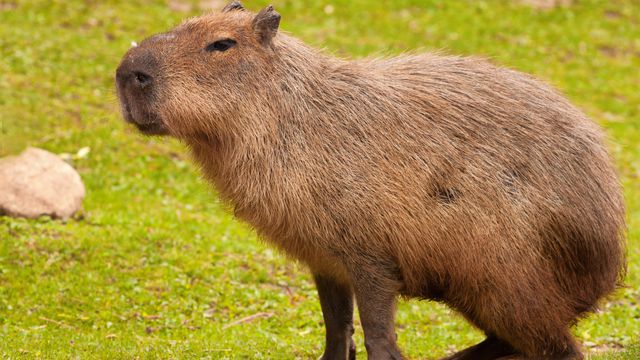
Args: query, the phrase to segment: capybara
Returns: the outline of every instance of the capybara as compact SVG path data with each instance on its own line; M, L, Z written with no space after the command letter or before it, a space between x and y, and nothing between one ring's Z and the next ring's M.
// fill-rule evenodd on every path
M147 134L170 135L182 140L222 198L232 206L236 216L252 225L267 241L308 266L316 282L326 328L326 344L323 359L354 359L356 350L352 339L354 299L359 309L369 359L402 359L394 329L395 304L399 296L427 299L445 303L486 334L486 341L453 355L448 359L488 359L511 357L534 359L575 359L583 356L569 329L583 315L595 309L597 302L620 284L624 266L624 209L620 187L599 127L552 88L525 74L493 65L482 59L428 53L351 61L331 57L278 30L281 16L270 6L254 14L235 1L219 12L188 20L169 32L152 36L127 52L116 72L117 89L125 119Z

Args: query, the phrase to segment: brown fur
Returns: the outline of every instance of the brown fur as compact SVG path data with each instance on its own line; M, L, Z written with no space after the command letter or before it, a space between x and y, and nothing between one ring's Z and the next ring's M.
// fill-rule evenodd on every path
M580 352L568 329L581 315L595 308L597 301L614 289L624 267L623 250L624 209L619 185L598 127L557 92L529 76L473 58L423 54L384 59L340 60L326 55L277 30L279 15L267 7L257 16L233 4L222 11L186 21L171 32L145 40L126 55L118 71L118 88L126 118L146 131L173 135L187 144L204 173L225 200L234 206L236 216L252 225L260 235L292 257L308 265L316 277L327 324L327 359L355 356L351 343L352 292L359 306L370 358L400 358L393 332L394 301L397 295L437 300L450 305L488 335L488 341L451 358L492 358L513 353L532 358L580 358ZM127 84L129 74L139 68L153 78L151 88L138 89ZM236 40L238 45L226 51L210 52L202 50L212 41L227 38Z

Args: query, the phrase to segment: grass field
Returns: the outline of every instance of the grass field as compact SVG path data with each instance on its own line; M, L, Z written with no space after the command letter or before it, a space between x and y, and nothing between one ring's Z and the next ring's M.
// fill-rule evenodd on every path
M83 212L70 221L0 219L0 358L188 358L313 359L321 355L324 333L320 309L311 279L302 266L294 264L260 242L249 227L234 220L201 178L180 144L171 140L141 137L123 123L118 111L113 82L115 66L132 42L167 29L212 4L219 8L224 2L138 1L0 1L0 156L19 152L28 144L59 153L76 154L80 148L90 147L87 157L74 156L74 162L88 189ZM460 1L406 0L373 2L362 0L311 1L273 0L274 5L283 16L282 28L338 56L390 55L417 49L486 56L503 65L529 72L556 85L609 132L611 150L623 181L628 210L628 285L603 304L602 311L581 322L575 331L587 351L599 359L640 359L640 315L640 3L635 0L600 1L582 0L570 7L542 11L504 1ZM483 339L482 335L458 316L436 303L409 301L400 303L397 323L400 344L410 358L434 359ZM360 328L355 332L360 358L365 356ZM245 5L256 10L267 2L246 0Z

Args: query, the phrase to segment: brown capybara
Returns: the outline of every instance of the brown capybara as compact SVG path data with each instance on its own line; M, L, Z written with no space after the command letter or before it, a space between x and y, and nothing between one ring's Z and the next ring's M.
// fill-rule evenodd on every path
M401 359L394 330L395 303L399 295L440 301L452 307L487 335L486 340L448 359L488 359L511 357L534 359L575 359L583 356L568 329L618 285L624 265L624 208L619 185L599 128L555 90L524 74L492 65L479 59L428 54L350 61L332 58L279 31L280 15L270 6L254 15L235 1L221 11L187 21L171 31L148 38L126 54L115 75L124 118L147 134L168 134L185 142L206 176L241 219L252 225L263 238L309 267L315 279L326 326L326 345L323 359L354 359L356 350L352 339L354 298L359 308L369 359Z

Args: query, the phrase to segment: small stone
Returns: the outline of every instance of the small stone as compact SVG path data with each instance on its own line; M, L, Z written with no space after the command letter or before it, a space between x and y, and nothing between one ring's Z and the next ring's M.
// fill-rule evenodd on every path
M81 208L82 203L85 193L85 188L79 175L74 168L56 155L45 150L34 148L28 148L18 156L8 157L0 159L0 214L16 217L36 218L47 215L53 218L68 218Z
M88 147L84 147L80 149L79 150L75 156L76 159L80 159L84 158L89 154L90 150L90 148Z
M333 5L329 4L324 7L324 12L328 15L329 15L333 14L335 9Z

